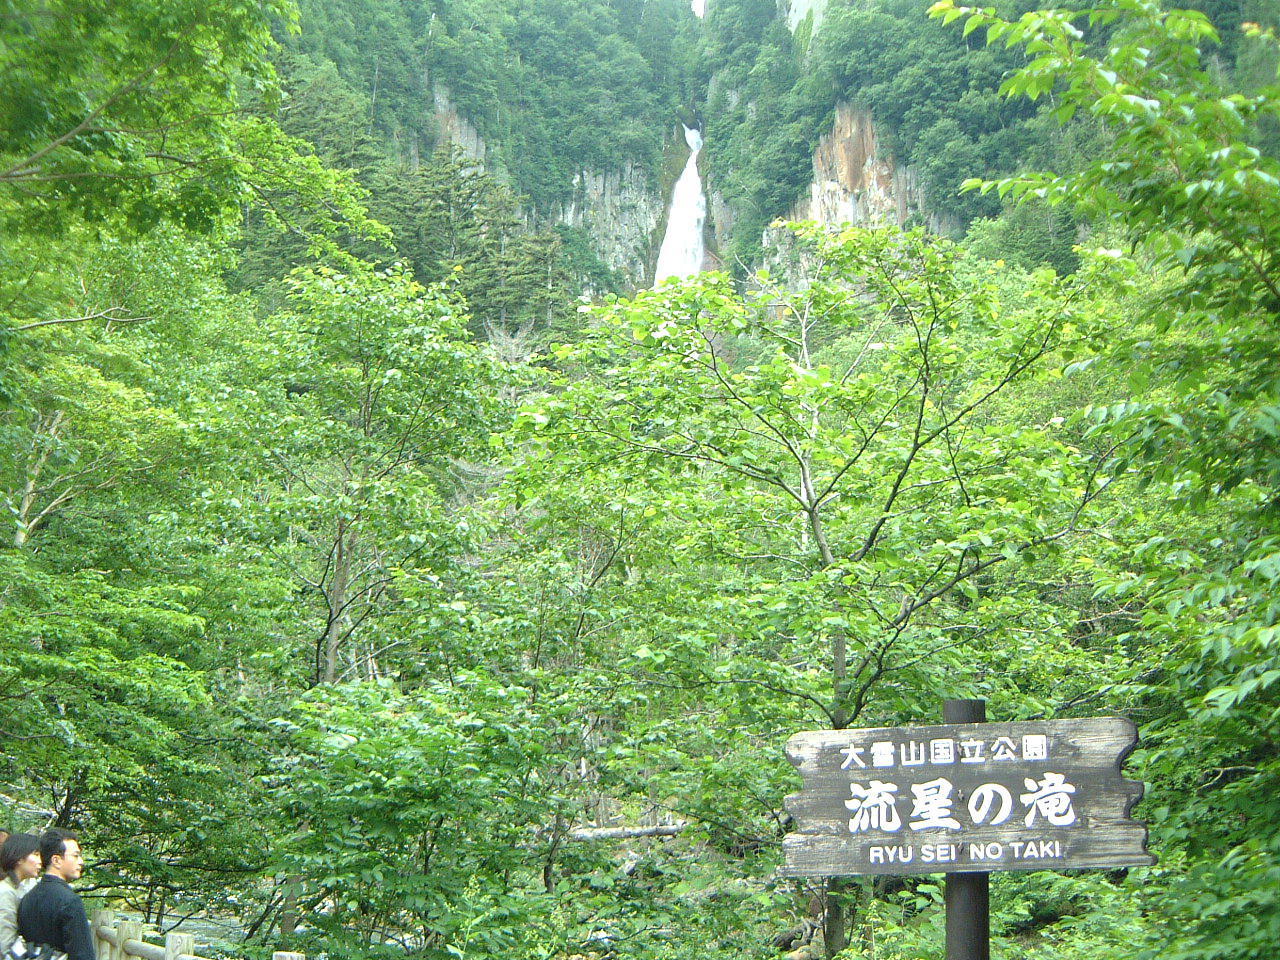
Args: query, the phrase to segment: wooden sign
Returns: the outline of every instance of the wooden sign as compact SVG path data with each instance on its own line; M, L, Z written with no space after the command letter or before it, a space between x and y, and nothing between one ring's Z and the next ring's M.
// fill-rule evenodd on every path
M786 807L796 820L796 831L784 838L785 874L800 876L943 873L1138 866L1156 862L1146 850L1146 826L1127 818L1144 785L1124 778L1119 767L1138 741L1135 725L1121 717L1071 720L961 724L798 733L787 744L787 755L803 775L803 791L787 798Z

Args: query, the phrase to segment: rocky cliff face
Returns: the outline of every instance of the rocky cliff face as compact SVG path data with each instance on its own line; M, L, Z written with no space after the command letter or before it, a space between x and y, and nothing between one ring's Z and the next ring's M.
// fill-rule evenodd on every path
M478 162L483 166L488 150L487 145L474 126L458 112L450 97L448 89L439 83L433 83L431 88L434 102L434 117L437 134L437 143L452 143L459 147L465 156Z
M927 224L934 232L947 232L953 225L929 213L918 174L913 168L898 164L884 146L881 137L868 111L842 103L837 109L832 131L821 139L813 156L813 178L808 195L795 204L787 217L794 220L815 220L824 224L890 222L901 224L913 220Z
M707 254L711 269L730 269L731 265L724 262L721 251L727 250L734 231L735 217L733 208L721 192L708 180L707 186L708 216L708 241Z
M939 234L958 233L959 225L950 217L940 216L928 209L923 185L917 169L897 162L868 111L844 102L837 107L831 131L821 138L812 155L812 178L806 192L781 218L788 220L812 220L832 228L843 224L918 223ZM735 228L735 206L719 192L713 179L708 185L710 255L717 264L719 252L730 248ZM764 237L767 261L774 261L779 243L786 245L785 233L767 228Z
M960 226L952 220L929 212L917 170L909 166L898 164L886 148L869 112L845 103L837 107L832 131L821 139L813 155L813 177L807 196L801 198L787 214L787 220L812 220L829 227L848 224L923 223L934 233L956 233ZM794 244L790 233L769 227L764 233L765 265L775 276L803 277L813 266Z
M629 163L622 170L611 172L582 170L575 174L572 199L562 207L551 212L552 221L586 230L593 240L598 254L606 265L638 283L649 274L655 232L665 208L663 199L641 169ZM467 157L484 166L489 156L490 147L467 118L458 113L446 87L437 83L432 85L434 104L434 119L438 142L449 142L458 146Z
M575 175L573 200L554 214L557 222L584 229L591 237L602 261L611 268L622 272L633 281L639 282L648 275L651 264L651 247L664 210L664 201L640 168L628 162L621 171L606 173L584 170Z
M794 32L807 16L812 12L813 16L813 29L816 31L820 25L828 0L782 0L786 7L787 22L790 29Z

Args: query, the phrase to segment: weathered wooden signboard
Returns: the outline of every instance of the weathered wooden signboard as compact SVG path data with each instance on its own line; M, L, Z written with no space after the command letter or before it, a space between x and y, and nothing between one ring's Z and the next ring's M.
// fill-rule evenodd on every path
M1144 787L1123 777L1120 765L1138 741L1135 725L1121 717L1070 720L961 724L798 733L787 744L787 755L803 775L803 791L787 798L787 808L796 820L796 831L784 839L787 875L830 876L869 874L971 873L1012 870L1139 866L1156 862L1146 850L1146 826L1128 818Z

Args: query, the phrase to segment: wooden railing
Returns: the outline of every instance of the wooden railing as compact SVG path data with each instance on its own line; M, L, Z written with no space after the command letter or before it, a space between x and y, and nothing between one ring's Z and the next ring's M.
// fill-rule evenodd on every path
M142 960L208 960L197 953L194 934L171 932L163 936L163 944L148 942L148 937L154 940L161 939L161 934L147 928L141 921L118 919L112 910L99 910L92 915L91 924L97 960L126 960L133 957ZM304 953L275 952L272 960L306 960Z

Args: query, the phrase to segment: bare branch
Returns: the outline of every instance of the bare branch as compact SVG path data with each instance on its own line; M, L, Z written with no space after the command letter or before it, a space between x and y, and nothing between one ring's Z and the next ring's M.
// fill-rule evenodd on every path
M119 312L124 308L112 307L105 310L89 313L81 316L51 319L31 322L13 327L13 332L21 332L49 326L58 325L76 324L98 320L104 320L114 324L131 324L151 321L153 318L149 316L132 317L120 316Z
M572 841L593 841L627 839L646 837L673 837L678 835L688 826L686 822L645 827L628 826L620 827L578 827L569 831L565 839Z

